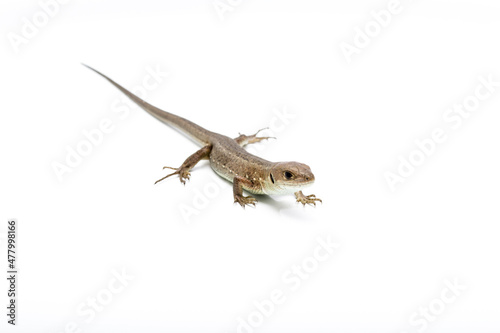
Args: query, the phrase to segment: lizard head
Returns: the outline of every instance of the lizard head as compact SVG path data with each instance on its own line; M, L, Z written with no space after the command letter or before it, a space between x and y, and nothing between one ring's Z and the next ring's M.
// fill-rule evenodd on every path
M302 163L294 162L277 162L271 167L268 174L270 187L266 189L266 194L283 194L294 193L314 183L315 178L309 166Z

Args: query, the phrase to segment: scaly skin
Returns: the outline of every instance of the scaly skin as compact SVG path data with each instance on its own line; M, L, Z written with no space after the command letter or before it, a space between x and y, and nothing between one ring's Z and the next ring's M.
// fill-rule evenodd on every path
M165 167L176 171L158 180L155 184L173 175L179 175L180 179L183 184L190 178L190 171L201 159L209 159L211 168L221 177L233 182L233 190L234 202L240 204L243 208L247 205L255 205L257 201L253 196L243 196L243 190L256 194L278 195L295 193L296 201L303 204L316 205L316 201L323 202L314 195L304 195L301 189L312 184L315 179L313 174L307 165L296 162L271 162L253 155L242 149L245 145L262 141L271 137L256 137L259 132L249 136L240 134L237 138L233 139L223 135L209 131L198 125L188 120L155 107L136 96L103 74L92 68L84 65L106 79L147 112L154 117L166 124L179 130L199 143L203 147L187 158L179 168Z

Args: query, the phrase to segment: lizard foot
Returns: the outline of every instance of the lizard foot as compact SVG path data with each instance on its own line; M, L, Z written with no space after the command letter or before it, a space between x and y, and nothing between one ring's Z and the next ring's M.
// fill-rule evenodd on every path
M256 132L255 134L251 135L246 135L239 133L239 137L235 139L239 144L245 145L259 142L264 140L271 139L275 139L275 137L257 137L258 133L269 128L263 128Z
M271 139L277 139L274 137L257 137L258 134L262 131L267 129L269 128L265 128L258 130L255 134L248 136L249 142L250 143L256 143L264 140Z
M254 197L250 196L236 195L234 195L234 202L240 204L244 209L245 207L245 205L251 205L255 206L257 201Z
M297 202L302 203L305 207L305 204L308 204L316 206L316 201L318 201L322 203L322 200L318 198L313 194L311 195L307 195L307 196L302 193L302 191L299 191L295 193L295 194L297 201Z
M186 181L190 179L190 174L189 170L181 167L182 168L174 168L165 166L163 169L171 169L176 171L156 181L155 184L171 176L178 174L180 178L181 183L185 185Z

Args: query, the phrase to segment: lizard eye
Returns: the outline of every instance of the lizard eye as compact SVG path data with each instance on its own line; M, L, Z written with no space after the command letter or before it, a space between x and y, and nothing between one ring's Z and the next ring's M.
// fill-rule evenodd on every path
M284 173L284 177L288 180L291 180L293 178L293 174L289 171L285 171Z

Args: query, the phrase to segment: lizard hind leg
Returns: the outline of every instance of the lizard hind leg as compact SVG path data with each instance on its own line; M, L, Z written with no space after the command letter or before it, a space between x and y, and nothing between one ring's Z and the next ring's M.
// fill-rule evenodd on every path
M179 174L180 179L181 183L185 184L186 180L190 180L190 171L200 160L208 158L210 154L212 146L208 145L202 148L193 154L189 156L179 168L174 168L165 166L163 169L171 169L176 171L156 181L155 184L171 176Z
M264 130L268 129L269 128L264 128L257 131L255 134L251 135L247 135L249 136L240 133L238 137L234 139L239 145L243 147L249 144L260 142L260 141L270 139L272 138L275 139L275 137L257 137L258 133L259 133Z

